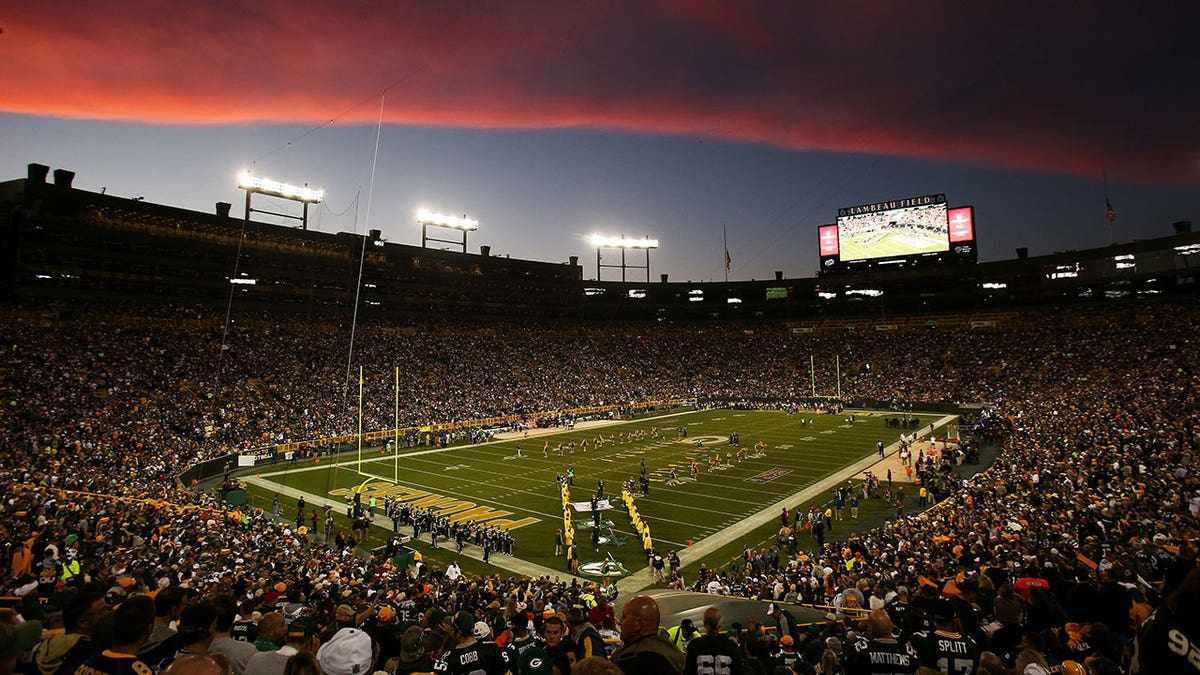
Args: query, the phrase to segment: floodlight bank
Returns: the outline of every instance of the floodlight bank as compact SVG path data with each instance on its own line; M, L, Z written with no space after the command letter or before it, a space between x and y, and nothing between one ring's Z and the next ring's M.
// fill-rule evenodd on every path
M282 183L251 175L248 171L243 171L239 177L239 187L267 194L309 203L320 203L323 199L323 190L317 190L306 187Z

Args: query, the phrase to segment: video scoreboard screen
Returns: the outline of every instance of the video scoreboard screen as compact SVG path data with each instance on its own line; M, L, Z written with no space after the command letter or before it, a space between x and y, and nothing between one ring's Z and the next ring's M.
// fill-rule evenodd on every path
M818 226L818 241L822 272L844 269L859 269L888 266L909 266L924 262L976 262L973 206L949 208L945 195L933 194L848 207L839 209L835 224Z

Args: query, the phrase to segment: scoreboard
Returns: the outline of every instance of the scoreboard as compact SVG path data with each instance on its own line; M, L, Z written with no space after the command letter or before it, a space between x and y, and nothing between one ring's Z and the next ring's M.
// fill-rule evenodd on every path
M836 223L818 226L818 241L821 273L840 271L938 264L976 263L977 257L973 206L949 207L944 194L933 194L848 207L838 209Z

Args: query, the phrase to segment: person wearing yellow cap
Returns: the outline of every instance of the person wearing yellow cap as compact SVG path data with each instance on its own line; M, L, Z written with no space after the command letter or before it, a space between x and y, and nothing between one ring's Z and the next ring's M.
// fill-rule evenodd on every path
M785 635L780 639L781 651L778 656L776 662L777 667L782 667L792 672L799 672L796 667L797 663L801 658L799 654L795 651L795 639L790 635Z

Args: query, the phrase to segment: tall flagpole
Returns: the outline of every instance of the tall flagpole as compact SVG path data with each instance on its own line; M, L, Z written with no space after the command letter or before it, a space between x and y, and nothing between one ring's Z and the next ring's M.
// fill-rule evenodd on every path
M344 386L343 399L343 406L348 395L349 378L351 373L354 346L357 322L357 316L362 285L366 248L369 229L373 194L384 111L385 91L381 93L381 98L375 145L366 210L366 218L360 254L360 262L354 299L354 308L352 316L352 324L347 361L346 382ZM361 383L361 366L360 368L360 385Z
M1106 206L1106 218L1109 244L1116 244L1115 240L1113 236L1113 223L1115 219L1109 198L1107 173L1106 168L1103 169L1104 191Z
M840 402L841 396L840 366L840 356L835 355L835 362L837 385L837 397Z
M728 250L727 235L727 228L723 223L723 233L724 255L725 282L728 283L728 279L730 264L731 261Z
M362 458L362 440L363 390L363 368L360 364L359 400L358 429L357 442L358 440L358 464L357 471L362 474L361 466Z
M394 482L398 483L398 463L399 449L398 434L399 430L398 415L399 391L399 371L398 366L395 369L395 415L394 422L395 426L394 439Z

